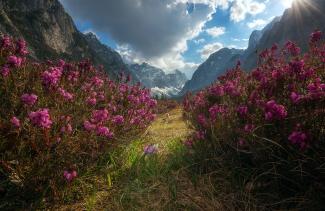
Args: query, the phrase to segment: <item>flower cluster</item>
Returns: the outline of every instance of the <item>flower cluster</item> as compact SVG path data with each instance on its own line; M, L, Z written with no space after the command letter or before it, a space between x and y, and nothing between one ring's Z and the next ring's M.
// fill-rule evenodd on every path
M19 161L16 171L24 178L24 188L36 191L44 189L43 185L51 181L51 187L55 191L56 185L62 184L62 169L77 169L80 173L99 158L102 154L107 153L108 149L115 146L122 137L131 140L145 131L155 117L154 110L157 103L150 95L150 91L143 88L140 84L131 85L129 76L117 81L110 78L102 68L97 68L91 64L89 60L73 63L68 63L62 60L42 63L33 62L26 58L28 53L26 42L22 40L16 40L4 35L0 40L0 99L1 103L0 116L0 137L3 137L1 150L2 160L8 161L15 160ZM77 174L73 171L64 171L64 179L71 183Z
M239 65L220 76L214 84L195 95L188 94L184 100L184 117L193 125L194 131L183 144L191 149L189 155L195 154L194 159L202 159L197 166L205 170L225 169L228 178L222 178L222 181L226 180L231 186L226 187L238 187L247 190L247 181L254 181L258 184L263 184L263 188L255 187L252 191L253 195L269 195L276 196L272 200L268 197L267 204L294 200L293 208L296 204L297 195L303 200L304 209L316 200L313 194L319 191L319 187L325 187L323 166L325 162L324 154L325 152L324 131L325 115L325 44L322 38L322 33L318 31L310 35L310 49L302 55L302 50L294 42L289 42L281 49L275 45L270 49L264 50L260 56L258 66L250 72L243 71ZM246 181L241 184L237 181Z
M39 127L45 128L48 129L51 127L52 123L49 112L49 109L45 108L47 109L40 109L34 112L29 113L28 117L32 123L33 124Z
M34 105L36 102L38 98L38 96L34 94L24 94L21 96L21 100L25 105L30 106Z

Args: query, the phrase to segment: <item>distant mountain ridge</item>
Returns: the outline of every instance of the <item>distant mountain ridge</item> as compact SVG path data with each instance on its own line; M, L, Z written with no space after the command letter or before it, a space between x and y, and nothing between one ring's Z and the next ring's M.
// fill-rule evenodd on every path
M188 79L187 79L186 75L178 70L176 70L170 73L165 73L162 69L152 66L147 63L143 63L141 64L130 64L129 67L130 69L144 86L151 89L153 95L164 95L168 97L176 96L180 91L183 87L185 83Z
M3 34L8 34L15 37L24 38L27 42L31 52L31 56L36 59L42 60L47 59L55 59L62 58L68 60L79 60L88 58L96 65L102 64L105 70L115 79L120 71L128 74L132 74L124 63L120 55L110 48L102 44L96 37L89 34L85 35L77 29L71 17L65 11L59 0L0 0L0 32ZM133 75L134 80L138 79Z
M209 85L214 81L228 69L234 67L236 60L241 60L243 70L249 71L256 67L259 53L275 44L283 45L289 40L295 42L305 51L308 46L308 37L316 29L323 31L325 34L325 0L298 0L293 3L292 8L287 9L281 17L276 17L266 26L261 30L254 30L250 36L248 48L243 52L233 48L232 50L238 53L234 56L229 50L221 49L213 54L202 64L198 68L194 73L192 79L188 81L180 93L182 95L189 91L197 91L204 88ZM222 54L222 60L219 60L217 55Z

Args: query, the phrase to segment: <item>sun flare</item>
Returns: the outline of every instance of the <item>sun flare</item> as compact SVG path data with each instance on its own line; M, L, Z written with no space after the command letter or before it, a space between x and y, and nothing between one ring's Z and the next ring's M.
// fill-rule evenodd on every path
M287 8L291 7L293 2L296 0L283 0L281 1L284 7Z

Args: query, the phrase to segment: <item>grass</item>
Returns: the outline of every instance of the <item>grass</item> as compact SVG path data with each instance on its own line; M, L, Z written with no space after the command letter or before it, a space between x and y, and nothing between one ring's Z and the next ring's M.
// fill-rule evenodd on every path
M182 117L182 113L181 109L175 109L166 114L159 115L156 120L141 139L133 141L131 144L122 146L112 152L97 165L85 174L80 176L74 185L65 190L67 194L65 202L60 205L50 206L53 210L209 210L222 209L220 204L216 198L209 177L195 175L189 171L190 162L187 159L187 151L182 142L191 131L188 128ZM158 153L153 155L143 155L143 148L148 144L158 144Z

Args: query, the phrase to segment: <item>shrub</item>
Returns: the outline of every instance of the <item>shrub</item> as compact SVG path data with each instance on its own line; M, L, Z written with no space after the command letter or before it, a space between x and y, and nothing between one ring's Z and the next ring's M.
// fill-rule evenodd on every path
M33 62L26 58L28 54L24 40L15 40L7 36L1 39L0 54L0 103L0 147L1 163L0 163L2 183L14 183L33 193L48 193L58 196L58 189L72 182L90 164L94 162L104 153L121 141L141 133L155 117L153 110L157 102L150 98L149 90L143 89L138 85L129 85L129 78L123 77L117 82L110 80L102 68L95 68L88 60L77 63L67 63L61 60L57 62L49 61L42 63Z
M184 101L184 116L190 121L196 132L185 142L194 153L197 158L205 161L204 169L211 171L218 169L227 170L229 174L224 179L230 181L232 191L240 191L242 195L246 195L246 202L254 195L258 204L267 208L294 208L309 209L312 205L316 210L324 205L325 187L325 141L325 46L321 38L321 32L317 31L311 35L310 50L302 56L298 46L292 42L288 42L281 50L275 45L261 53L258 67L249 73L242 71L239 64L220 78L217 82L194 96L189 94ZM241 207L247 207L244 200Z

